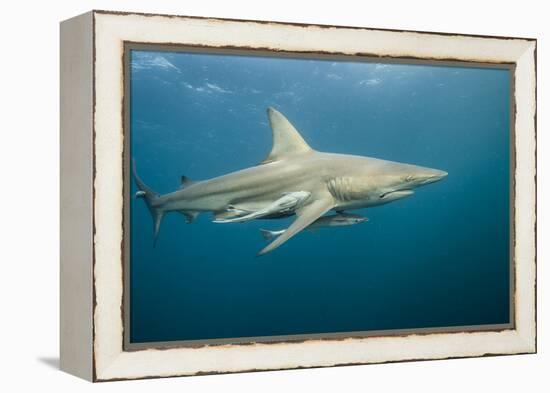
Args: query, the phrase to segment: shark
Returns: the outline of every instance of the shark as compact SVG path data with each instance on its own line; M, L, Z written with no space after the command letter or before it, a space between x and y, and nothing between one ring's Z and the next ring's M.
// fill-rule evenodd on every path
M272 147L266 158L256 165L230 173L202 181L193 181L183 175L180 190L160 195L144 183L137 173L135 160L133 164L133 176L139 190L135 195L143 199L153 219L155 243L158 235L162 218L169 212L182 213L190 224L200 213L212 213L215 221L231 220L244 212L259 211L274 203L286 194L296 192L307 192L309 197L290 211L272 211L261 218L274 218L295 216L295 220L283 233L258 252L258 257L276 249L330 211L340 213L351 210L380 206L413 195L416 188L440 181L449 174L445 171L416 165L391 161L370 157L317 151L308 144L290 121L278 110L268 107L267 114L272 134Z

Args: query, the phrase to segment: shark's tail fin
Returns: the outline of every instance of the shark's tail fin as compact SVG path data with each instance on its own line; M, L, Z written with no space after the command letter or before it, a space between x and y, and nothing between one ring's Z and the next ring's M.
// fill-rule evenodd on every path
M132 165L133 169L133 173L134 179L137 185L139 190L135 193L136 198L142 198L144 199L153 219L154 229L154 243L156 244L161 222L164 215L164 211L158 207L156 201L160 195L154 191L145 184L137 174L135 160L133 160Z
M265 240L271 240L275 238L284 232L284 230L274 231L272 231L264 229L260 229L260 231Z

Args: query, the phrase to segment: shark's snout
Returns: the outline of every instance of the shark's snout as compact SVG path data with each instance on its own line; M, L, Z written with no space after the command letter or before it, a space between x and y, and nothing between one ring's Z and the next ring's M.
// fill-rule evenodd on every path
M439 170L435 170L435 169L424 175L424 178L422 182L423 185L433 183L441 180L447 176L449 174L445 171Z
M437 181L442 179L448 176L448 172L440 170L437 170L435 174L432 177Z

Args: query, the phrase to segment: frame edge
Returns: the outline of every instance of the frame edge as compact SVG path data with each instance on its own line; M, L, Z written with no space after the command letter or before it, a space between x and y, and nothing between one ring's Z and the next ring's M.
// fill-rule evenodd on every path
M93 333L92 306L93 280L92 271L93 249L93 224L92 219L93 205L92 186L93 182L92 145L93 116L92 112L93 94L92 84L93 78L93 11L60 22L60 231L60 370L90 381L94 380L93 363Z
M106 361L99 370L98 377L98 381L133 379L160 377L192 375L202 375L210 373L224 373L258 371L271 370L271 368L260 368L252 370L244 368L238 371L216 371L212 372L204 371L184 373L185 372L140 374L142 376L128 375L125 368L135 359L130 359L131 355L127 353L122 352L112 356L107 356ZM483 356L536 353L536 326L533 331L532 326L527 326L527 329L521 329L521 332L516 331L508 337L515 348L509 352L504 352L500 351L496 352L491 351L486 353L453 356L449 357L441 357L415 358L400 360L397 361L440 359ZM522 45L528 46L534 43L536 49L536 40L527 39ZM354 364L386 363L391 361L367 361ZM314 365L304 366L308 368L344 365L338 364L324 365L318 366ZM150 351L149 356L154 357L160 357L158 352L154 351ZM529 269L532 273L533 264L533 260L528 260ZM532 319L527 316L526 320L530 322L536 321L536 314ZM98 14L106 14L111 15L117 13L106 13L99 11L93 11ZM536 100L535 103L535 126L534 130L536 133ZM535 59L535 79L536 77L536 57ZM505 40L508 38L502 37L497 38ZM287 367L290 368L303 368L302 367ZM193 19L200 19L193 17L189 17ZM286 23L275 23L284 25ZM536 278L536 267L535 269L535 280ZM439 34L427 32L429 34ZM536 302L536 292L534 299ZM535 250L535 259L536 257L536 248Z

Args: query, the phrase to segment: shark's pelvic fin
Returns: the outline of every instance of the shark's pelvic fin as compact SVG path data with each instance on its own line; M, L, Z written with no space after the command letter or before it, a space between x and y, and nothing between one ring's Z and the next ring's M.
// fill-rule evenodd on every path
M201 212L195 211L188 211L182 210L179 212L184 215L188 224L193 223L193 222L199 214Z
M290 156L307 153L312 151L311 147L306 142L292 124L287 120L285 116L273 108L269 107L267 110L269 120L272 131L273 143L272 149L268 157L260 164L264 164L280 160Z
M334 207L334 201L330 195L323 195L323 197L316 199L311 203L300 208L296 213L298 217L291 225L288 229L257 254L259 256L263 255L273 250L278 247L312 223L324 214Z

